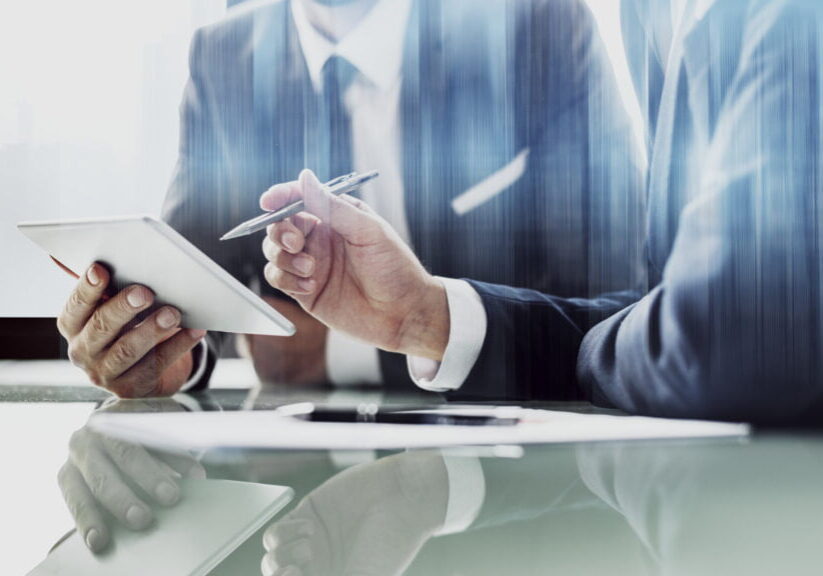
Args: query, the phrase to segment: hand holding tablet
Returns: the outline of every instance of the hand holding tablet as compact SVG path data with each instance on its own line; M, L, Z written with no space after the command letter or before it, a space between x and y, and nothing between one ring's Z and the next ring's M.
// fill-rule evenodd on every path
M58 322L61 332L69 341L71 359L88 373L93 382L123 396L165 395L175 393L190 376L193 364L190 351L208 330L264 335L293 335L293 324L263 301L166 224L150 217L134 217L54 222L22 223L18 228L80 279Z

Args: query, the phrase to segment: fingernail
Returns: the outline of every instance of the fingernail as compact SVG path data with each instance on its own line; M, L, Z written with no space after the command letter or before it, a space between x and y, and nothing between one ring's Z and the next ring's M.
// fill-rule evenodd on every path
M312 292L315 287L315 281L312 279L302 279L297 282L299 288L303 291L308 292Z
M203 337L207 332L206 330L202 329L189 329L189 334L191 338L197 340Z
M104 538L100 532L97 529L93 528L87 532L85 539L86 544L89 549L96 552L104 548L106 543Z
M180 494L178 487L170 482L166 481L162 481L155 487L155 494L159 502L165 505L170 505L174 504L178 501Z
M179 319L179 317L173 310L168 308L164 308L158 313L157 318L157 322L160 327L164 329L168 329L177 324Z
M295 258L294 263L295 267L301 272L305 274L310 274L314 267L314 262L309 256L301 255Z
M95 286L99 284L100 280L99 275L98 275L94 265L88 269L87 274L87 278L90 284Z
M297 250L299 241L299 239L295 233L291 232L283 233L282 239L284 246L290 250Z
M133 308L140 308L146 304L146 298L142 290L138 288L135 288L128 292L127 296L127 300Z
M138 505L133 505L127 510L126 519L130 526L136 529L141 529L147 527L151 520L150 513L144 508Z

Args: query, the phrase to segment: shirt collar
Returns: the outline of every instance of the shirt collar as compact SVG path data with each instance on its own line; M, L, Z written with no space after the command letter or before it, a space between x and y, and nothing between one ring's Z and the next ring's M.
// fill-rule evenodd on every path
M291 4L292 12L300 43L314 88L319 92L322 88L322 69L328 59L334 55L342 56L358 69L360 74L383 91L390 89L401 72L406 34L412 0L380 0L356 27L335 44L315 29L309 21L302 3L297 0L292 0Z

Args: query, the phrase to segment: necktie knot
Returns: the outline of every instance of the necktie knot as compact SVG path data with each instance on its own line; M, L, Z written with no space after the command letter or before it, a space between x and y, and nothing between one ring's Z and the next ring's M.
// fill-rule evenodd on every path
M357 68L345 58L338 55L332 55L325 63L322 69L323 87L323 92L330 97L333 95L339 98L344 94L354 79L357 73Z

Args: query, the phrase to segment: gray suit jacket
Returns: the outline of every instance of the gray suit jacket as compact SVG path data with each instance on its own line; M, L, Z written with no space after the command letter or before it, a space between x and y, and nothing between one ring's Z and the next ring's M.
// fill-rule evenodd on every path
M591 399L634 412L669 416L738 419L769 423L795 423L816 419L823 397L821 365L821 150L821 67L823 63L823 5L815 0L716 0L668 49L664 24L648 14L655 0L624 1L623 21L634 77L650 126L649 248L652 289L643 299L593 328L583 340L578 361L578 378Z

